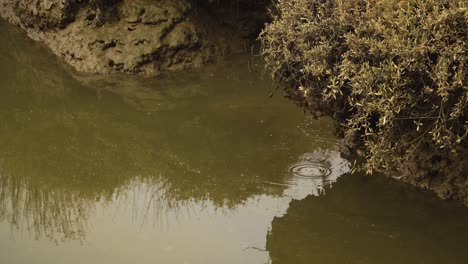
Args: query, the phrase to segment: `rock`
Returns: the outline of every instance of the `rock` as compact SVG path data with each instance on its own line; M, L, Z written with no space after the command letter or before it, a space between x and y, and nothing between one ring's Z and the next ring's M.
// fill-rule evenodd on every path
M155 75L167 70L181 70L195 68L207 63L212 63L228 52L242 50L241 38L229 28L224 26L203 13L197 12L197 17L193 14L190 0L49 0L45 1L35 0L0 0L0 15L7 20L22 27L31 38L44 42L57 55L74 67L77 71L103 74L115 72L121 72L134 74ZM99 17L99 23L93 22Z
M63 26L74 19L78 5L82 0L7 0L0 0L0 15L7 20L26 29L29 28L40 30Z

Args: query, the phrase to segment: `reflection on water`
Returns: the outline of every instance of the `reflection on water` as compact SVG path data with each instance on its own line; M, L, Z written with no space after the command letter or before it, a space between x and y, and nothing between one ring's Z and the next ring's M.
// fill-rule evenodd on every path
M464 207L442 202L429 195L423 195L392 180L379 177L357 176L344 175L324 196L310 196L300 201L292 201L285 215L273 218L271 230L268 234L266 248L269 252L273 264L288 263L417 263L466 263L468 256L466 245L468 234L468 212Z
M325 195L325 188L327 187L331 188L332 184L337 181L337 178L349 171L348 162L347 160L341 158L339 154L335 151L329 151L325 152L315 151L315 152L302 155L299 162L297 162L289 168L292 178L285 181L290 187L284 190L283 194L297 200L301 200L310 195Z
M289 172L288 177L281 182L273 182L265 181L265 183L285 187L282 196L297 200L301 200L310 195L318 196L321 195L325 195L326 187L331 188L333 183L336 182L339 177L349 171L348 161L340 157L339 153L335 150L331 150L323 151L319 149L311 153L306 153L299 157L299 160L289 167Z
M452 221L434 219L429 228L449 225L465 235L464 215L456 210L448 212L438 201L428 208L420 202L406 208L404 201L387 197L399 197L399 190L394 183L378 184L359 177L339 177L348 171L348 164L336 153L337 139L332 136L333 124L327 119L313 121L303 116L300 110L279 96L267 98L272 86L246 67L247 57L233 59L225 64L206 68L199 72L175 74L146 79L117 76L110 77L81 75L71 72L43 47L26 39L18 30L0 22L0 31L4 37L0 45L0 202L0 263L131 263L236 263L300 263L315 258L319 263L327 262L328 254L336 254L335 259L345 256L355 259L356 248L348 245L346 241L371 247L376 253L358 263L381 263L377 257L387 257L386 244L380 241L400 227L399 236L416 241L424 240L422 230L395 220L408 211L426 210L427 220L436 215L453 213ZM453 253L466 237L450 240L456 230L451 228L446 236L439 232L446 245L435 251L437 244L408 244L416 249L438 252L440 259L446 255L449 260L462 256ZM379 190L389 188L389 195L379 204ZM377 224L382 228L373 236L368 223ZM354 224L365 227L354 232ZM320 246L322 251L308 251ZM400 216L391 218L390 212Z
M262 251L243 250L250 247L263 248L272 217L284 213L291 198L283 194L294 185L284 184L290 176L287 169L304 152L335 147L337 142L331 134L332 123L328 120L314 122L305 118L299 109L280 97L267 98L272 86L245 67L248 57L232 60L222 67L207 68L203 71L145 79L139 79L117 76L111 78L78 75L67 70L39 45L28 41L15 29L0 23L2 32L7 36L0 46L0 70L2 74L0 96L0 259L2 263L50 262L125 263L137 256L143 262L156 259L163 263L261 263L268 260L268 254ZM305 192L315 193L312 188Z
M88 222L88 217L94 208L94 201L85 199L76 193L65 193L59 190L42 190L31 188L30 183L20 179L9 177L4 174L0 174L0 222L5 221L9 223L12 231L16 231L27 232L36 239L45 237L58 243L57 235L60 234L62 240L68 239L83 240Z

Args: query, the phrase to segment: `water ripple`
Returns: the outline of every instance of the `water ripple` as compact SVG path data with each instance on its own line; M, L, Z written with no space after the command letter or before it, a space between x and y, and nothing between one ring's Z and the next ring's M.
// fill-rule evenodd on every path
M311 153L306 153L299 157L299 161L293 164L289 168L289 173L292 177L286 180L287 187L284 191L284 195L292 198L298 200L302 199L309 195L316 195L316 196L325 194L325 187L331 187L338 177L349 171L348 162L340 157L340 154L336 151L322 151L318 150Z
M293 176L305 178L326 177L330 175L332 171L329 167L327 167L323 164L318 162L314 162L306 161L308 162L304 162L298 163L290 167L289 170Z

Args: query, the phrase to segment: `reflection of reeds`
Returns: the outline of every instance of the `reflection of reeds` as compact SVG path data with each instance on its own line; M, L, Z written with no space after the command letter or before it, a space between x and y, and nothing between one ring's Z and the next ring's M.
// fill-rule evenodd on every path
M72 156L67 149L58 151L72 160L60 158L40 148L30 148L35 143L30 141L29 150L16 152L7 150L5 156L0 156L0 221L7 221L14 232L27 232L37 239L45 238L58 242L64 240L84 240L88 226L88 221L97 207L113 209L116 205L115 214L117 218L128 214L129 207L134 223L140 226L150 224L157 229L169 224L169 216L172 222L179 217L189 216L208 206L221 208L235 206L254 194L253 190L238 192L233 187L236 183L235 178L226 176L220 177L202 173L183 158L173 153L160 152L152 154L153 160L143 152L136 153L130 150L126 152L135 159L134 166L126 167L124 163L115 162L116 155L100 152L101 155L89 155L95 151L88 151L88 156L73 152ZM19 140L20 144L13 144L18 151L27 140ZM26 161L39 158L36 163L29 165ZM99 164L95 162L98 158L102 161ZM262 192L262 189L253 189L257 192ZM121 209L127 212L120 214ZM214 186L222 187L215 190ZM117 164L125 166L118 168ZM39 155L36 151L42 151Z
M161 178L145 179L137 178L127 185L117 188L111 199L104 198L99 195L94 198L88 197L65 187L49 188L45 185L38 185L28 178L12 177L0 172L0 221L6 221L10 224L12 231L27 232L36 239L46 238L57 243L66 240L85 240L88 226L88 220L98 204L104 207L112 205L117 206L115 216L121 211L126 211L130 205L132 212L133 222L139 225L150 223L158 227L168 223L164 218L168 213L177 214L179 206L187 202L177 200L169 190L169 183ZM96 203L99 199L102 203Z
M0 172L0 221L8 221L13 229L21 231L28 231L35 239L46 238L57 242L70 239L77 240L83 240L86 233L88 217L94 206L94 202L79 195L60 188L54 189L42 188L45 186L35 186L32 182L22 178L12 177Z
M110 209L116 217L131 215L133 223L141 227L149 224L156 228L163 228L179 217L188 217L195 211L201 209L206 205L215 206L205 196L194 198L190 192L186 198L187 190L182 186L176 186L164 176L142 176L134 177L125 184L115 187L112 194L104 190L87 191L82 192L67 185L48 184L30 177L20 176L12 176L4 172L0 163L0 221L5 221L9 223L13 233L25 231L36 239L47 239L57 243L67 240L85 240L90 218L97 207Z
M119 190L115 192L119 196L113 201L120 207L126 207L122 210L126 210L130 202L131 204L131 208L132 221L141 227L144 225L149 224L156 228L160 228L169 224L168 216L169 214L177 216L184 212L181 211L182 208L190 208L189 204L194 201L188 200L181 200L172 193L170 187L170 182L166 179L162 177L136 177L132 182L127 185L126 190Z
M202 199L188 197L187 199L181 199L179 193L174 191L177 187L171 185L172 183L163 176L157 177L136 177L123 188L116 190L112 202L114 206L114 217L131 214L132 222L142 228L146 225L150 225L154 228L161 229L166 228L182 219L195 217L209 207L215 212L225 214L236 210L233 208L241 205L237 204L234 206L229 206L229 201L226 200L224 205L216 204L217 202L206 197Z

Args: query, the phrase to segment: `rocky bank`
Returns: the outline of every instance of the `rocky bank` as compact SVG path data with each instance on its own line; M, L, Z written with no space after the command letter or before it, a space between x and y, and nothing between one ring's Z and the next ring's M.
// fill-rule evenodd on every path
M258 27L262 20L255 20L258 24L251 25L249 29L241 29L232 25L250 25L237 21L228 21L230 17L222 15L226 19L220 21L219 16L223 12L212 12L215 1L165 0L0 0L0 14L4 19L23 28L32 39L43 42L57 55L80 72L99 73L103 74L115 72L149 75L155 75L163 71L192 69L207 63L214 62L228 53L243 51L247 45L247 32L252 31L252 27ZM242 21L252 21L246 18Z

